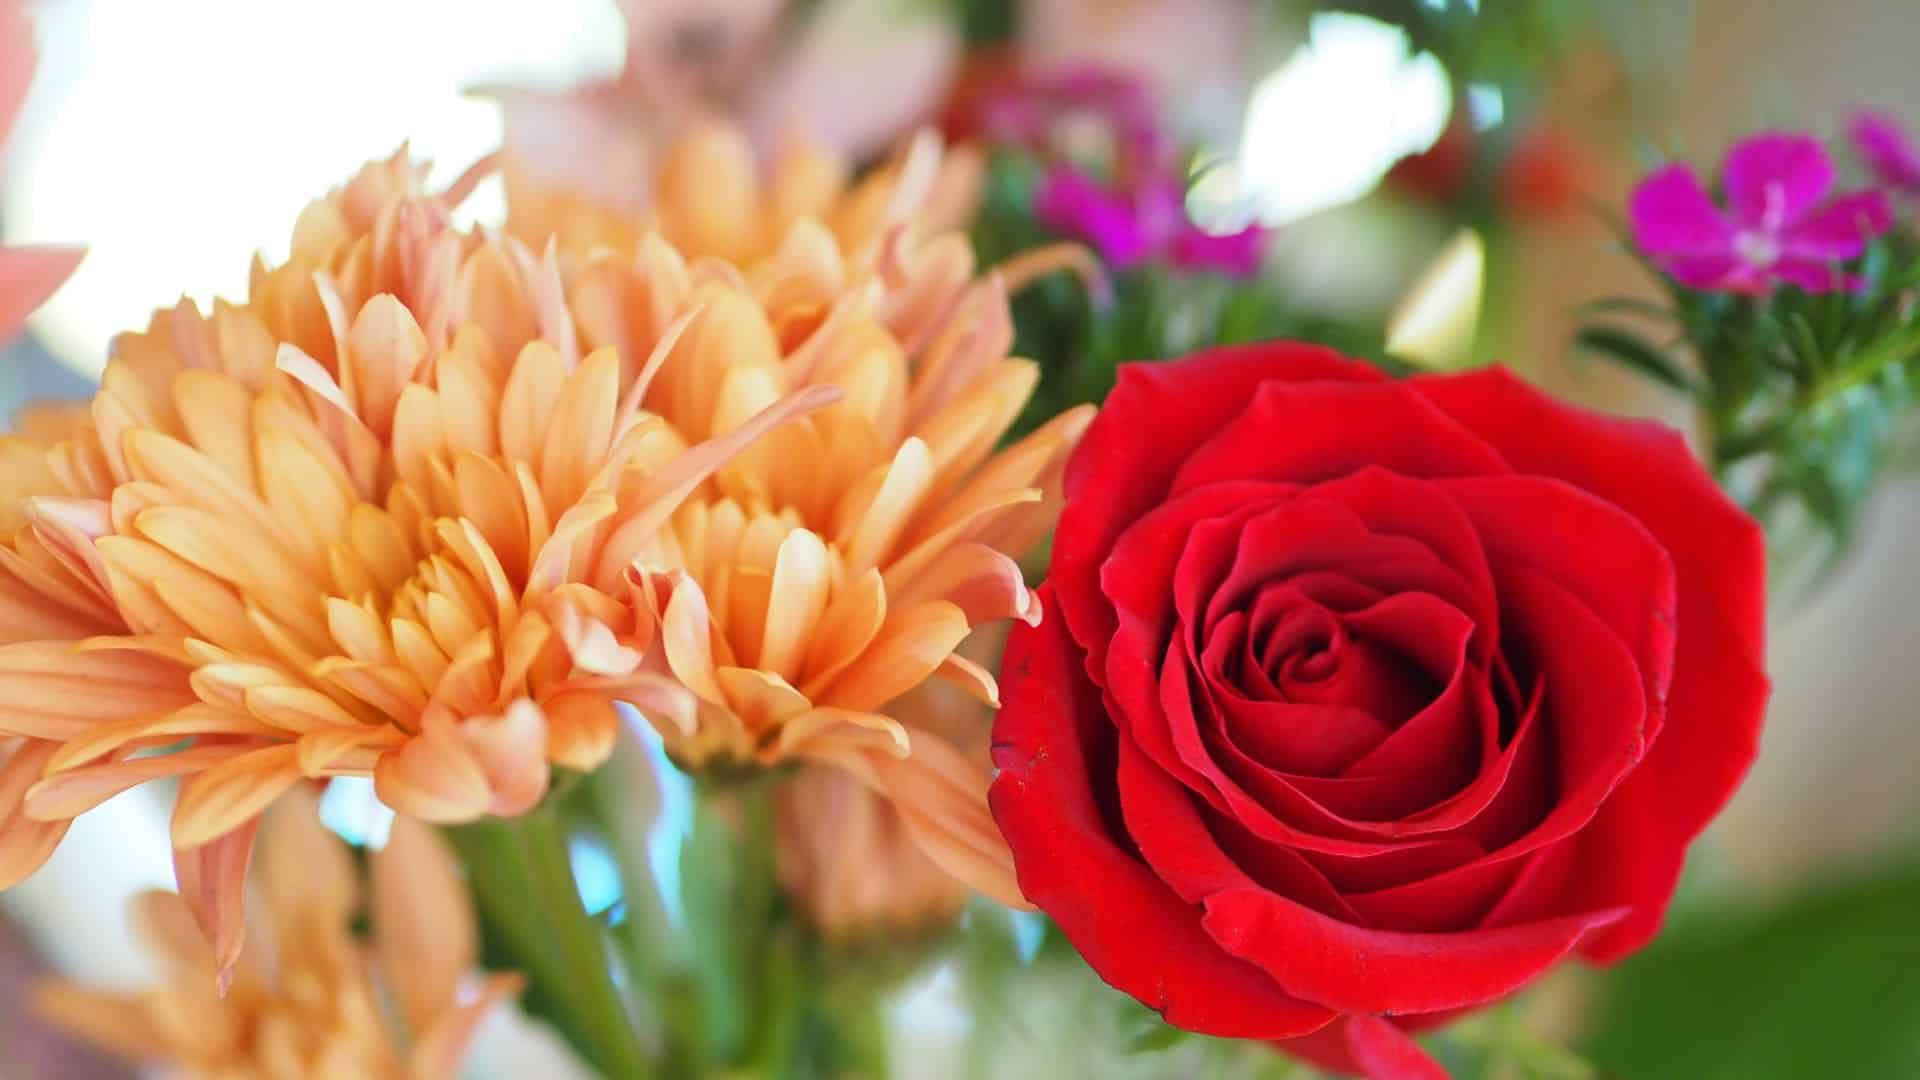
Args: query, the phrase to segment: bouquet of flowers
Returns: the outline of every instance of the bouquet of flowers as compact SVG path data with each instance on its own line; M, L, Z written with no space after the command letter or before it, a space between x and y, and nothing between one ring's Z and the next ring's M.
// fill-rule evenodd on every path
M1735 146L1711 189L1683 164L1656 171L1632 196L1629 234L1671 301L1597 304L1581 340L1688 396L1700 413L1705 461L1671 428L1588 412L1497 368L1432 374L1386 358L1382 335L1292 310L1258 277L1269 229L1202 224L1185 207L1190 174L1144 85L1099 67L1027 68L951 97L942 120L863 163L805 136L751 133L704 110L652 130L617 201L565 183L514 143L443 188L406 151L367 165L297 215L286 261L256 261L244 297L165 310L121 337L91 400L35 407L0 446L0 887L34 874L79 816L139 784L177 782L171 832L177 891L141 897L132 915L163 961L164 984L135 995L48 982L32 1006L59 1026L120 1054L210 1076L452 1076L490 1010L514 999L605 1076L882 1076L921 1053L889 1026L889 1003L924 973L975 1022L948 1071L995 1069L994 1033L1045 1007L1107 1057L1149 1056L1146 1075L1318 1069L1385 1080L1444 1076L1489 1056L1552 1075L1588 1075L1560 1049L1474 1026L1567 961L1614 962L1657 936L1689 852L1754 761L1766 702L1767 545L1807 520L1842 541L1896 442L1920 348L1920 255L1887 190L1920 187L1920 157L1882 116L1854 128L1876 188L1831 199L1832 161L1813 138L1764 134ZM2 252L9 328L72 267L71 252ZM391 828L350 845L319 824L319 801L357 788L391 811ZM464 228L455 212L495 170L509 180L506 218ZM21 13L0 4L8 71L31 70ZM570 104L625 108L606 91Z

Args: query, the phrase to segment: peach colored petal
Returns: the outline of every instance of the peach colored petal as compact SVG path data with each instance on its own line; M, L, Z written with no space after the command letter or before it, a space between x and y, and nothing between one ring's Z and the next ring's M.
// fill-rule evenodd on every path
M165 661L135 653L78 651L67 641L29 641L0 646L0 733L63 740L86 737L96 725L140 715L155 715L188 704L193 700L179 668Z
M831 592L834 565L825 544L810 530L797 529L781 541L775 564L758 656L758 665L789 682L797 679L806 657L806 649L826 609Z
M926 444L917 438L907 438L884 473L884 479L867 504L842 515L853 527L842 545L849 573L858 573L881 563L899 539L930 488L933 478L932 461Z
M266 814L262 825L259 877L269 908L279 920L296 923L279 929L299 933L347 925L359 902L358 873L346 845L320 823L318 798L303 788L295 788Z
M381 756L375 769L376 791L382 801L396 811L437 825L472 822L485 814L493 798L486 772L451 720L429 716L421 733L410 739L397 750Z
M383 976L413 1032L427 1032L439 1017L455 1007L458 984L476 962L479 945L478 929L457 859L435 829L407 817L395 818L386 845L371 856L371 917L376 930L375 951Z
M47 774L53 775L89 764L113 752L142 745L160 746L195 736L230 736L251 739L271 738L280 734L277 730L245 712L204 703L195 703L155 716L144 715L98 726L86 736L57 745L58 751L46 765Z
M891 615L867 648L818 695L809 695L822 703L856 711L872 711L925 681L946 659L970 630L964 613L956 605L943 601L930 601Z
M888 598L881 577L877 570L870 570L838 590L820 621L821 631L813 638L804 668L806 675L801 691L811 699L819 699L822 690L858 659L880 632L887 616Z
M958 687L975 700L988 707L998 709L1000 705L997 682L992 672L957 652L947 657L936 671L935 676Z
M296 746L290 743L239 753L183 781L172 818L172 837L176 849L189 849L204 845L259 817L272 802L288 791L301 777Z
M623 498L618 526L605 544L592 582L604 592L611 592L642 546L699 484L746 447L780 424L835 403L842 396L838 388L810 387L770 405L738 428L693 447L647 481L631 498Z
M629 674L638 668L642 658L640 652L621 643L607 624L580 611L576 606L562 604L557 607L557 627L577 670L597 675L613 677Z
M492 793L487 812L500 817L514 817L532 810L546 794L549 781L546 717L538 705L527 699L519 699L498 715L470 717L458 729L485 774Z
M0 743L0 889L9 888L28 877L46 861L64 837L70 825L70 820L43 822L32 819L23 811L27 791L41 776L54 752L60 748L58 743L29 740L10 749Z
M149 1020L145 1004L138 995L95 990L59 981L45 981L33 986L28 1004L34 1015L56 1028L130 1062L146 1062L165 1041Z
M984 544L969 542L956 545L909 582L888 581L890 591L898 593L901 604L929 600L948 600L961 608L971 625L1012 618L1037 626L1041 610L1031 590L1026 587L1019 564L1002 552Z
M538 462L548 430L547 422L567 382L567 369L558 351L545 341L531 341L523 348L514 362L502 393L498 424L499 444L503 453L515 461Z
M437 1080L457 1074L460 1064L479 1025L492 1010L502 1002L518 994L524 986L524 979L516 974L493 974L486 977L472 993L455 1008L442 1014L422 1032L408 1059L409 1080Z
M892 757L904 757L910 750L909 735L905 727L892 718L881 714L830 707L816 707L787 721L780 729L778 748L783 755L806 755L817 744L840 752L852 748L867 748Z
M160 889L149 889L135 895L129 903L132 927L143 943L165 963L184 972L210 979L215 972L211 946L182 897L176 892Z
M559 694L543 701L540 706L547 716L548 739L547 754L554 764L581 772L590 772L605 762L613 754L619 731L619 717L612 700L600 692L572 692Z
M713 704L723 704L726 698L715 677L715 663L712 651L712 622L704 594L697 583L682 571L673 571L665 576L665 587L670 590L665 612L661 619L661 644L673 675L701 698Z
M1031 909L1015 882L1012 856L987 807L986 791L990 778L984 766L965 757L945 741L922 732L913 732L911 752L903 758L866 754L873 784L893 801L922 851L953 876L999 902L1023 910Z
M174 861L176 882L181 895L212 948L215 963L216 981L222 995L228 989L245 940L244 897L245 882L260 821L257 817L242 824L217 839L190 850L175 849Z

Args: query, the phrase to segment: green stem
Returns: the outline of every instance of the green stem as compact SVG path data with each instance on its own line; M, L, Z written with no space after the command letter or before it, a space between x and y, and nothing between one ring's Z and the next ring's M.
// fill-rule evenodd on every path
M702 776L696 784L693 829L681 858L681 891L696 995L700 1004L698 1052L711 1067L736 1067L747 1059L764 1014L757 999L762 988L766 940L776 915L777 893L773 878L771 783L765 776L742 779Z
M583 909L572 872L565 831L554 799L515 819L493 819L446 830L466 867L485 927L506 955L502 958L523 972L530 981L530 1003L543 1002L545 1014L585 1058L606 1075L625 1078L651 1076L651 1065L614 981L612 964L600 925Z

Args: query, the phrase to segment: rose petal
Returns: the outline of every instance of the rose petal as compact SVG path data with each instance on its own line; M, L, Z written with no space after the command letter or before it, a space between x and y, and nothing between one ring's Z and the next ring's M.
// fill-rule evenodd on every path
M1366 1015L1348 1017L1343 1026L1345 1045L1363 1075L1372 1080L1448 1080L1448 1073L1408 1036L1403 1029L1381 1017Z
M1189 793L1161 771L1123 734L1119 737L1117 762L1118 802L1129 833L1149 866L1188 903L1201 903L1214 894L1234 888L1269 889L1332 916L1359 922L1359 918L1322 874L1299 855L1281 846L1265 846L1256 864L1263 872L1259 881L1215 839Z
M1496 475L1512 471L1493 448L1469 430L1399 383L1367 385L1329 382L1275 382L1262 384L1243 408L1210 439L1194 450L1176 473L1170 489L1174 494L1212 483L1257 478L1300 483L1338 478L1373 465L1417 477Z
M1209 935L1229 952L1259 965L1290 994L1346 1012L1425 1012L1483 1004L1514 991L1561 959L1589 933L1617 922L1628 914L1625 908L1606 909L1505 928L1441 934L1426 934L1366 929L1333 919L1272 893L1252 888L1221 892L1208 899L1203 924Z
M1585 953L1604 962L1637 948L1655 933L1680 872L1686 848L1725 803L1754 759L1769 688L1764 672L1765 546L1759 526L1735 506L1695 461L1680 436L1659 425L1607 418L1557 403L1501 371L1490 370L1449 380L1415 379L1413 385L1447 412L1482 434L1523 472L1558 477L1619 507L1640 522L1673 559L1677 589L1677 640L1666 722L1634 774L1616 790L1581 838L1586 857L1572 895L1587 904L1631 904L1632 916L1587 943Z
M1101 803L1114 793L1096 794L1095 778L1112 770L1113 732L1094 687L1083 677L1084 659L1070 636L1049 583L1039 591L1044 613L1039 627L1014 626L1003 666L1006 706L996 719L994 759L1001 772L988 794L994 817L1014 849L1021 892L1047 911L1104 980L1159 1010L1169 1024L1228 1037L1278 1038L1308 1033L1330 1021L1333 1013L1280 992L1253 968L1219 951L1201 930L1199 915L1119 843Z
M1063 617L1087 652L1088 671L1101 672L1117 619L1099 591L1099 569L1119 535L1149 510L1163 502L1167 487L1189 452L1226 425L1263 381L1283 379L1379 382L1385 377L1374 369L1319 346L1286 343L1220 348L1175 361L1121 365L1116 385L1069 461L1065 485L1067 503L1055 535L1049 572ZM1181 408L1166 408L1167 400L1180 400ZM1096 489L1100 498L1083 497Z

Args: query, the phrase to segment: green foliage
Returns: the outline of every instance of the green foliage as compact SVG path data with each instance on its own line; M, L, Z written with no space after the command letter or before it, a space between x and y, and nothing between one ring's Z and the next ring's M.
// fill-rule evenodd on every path
M1668 296L1664 306L1619 299L1588 306L1587 314L1597 320L1579 332L1579 345L1690 397L1698 409L1714 474L1766 525L1777 552L1791 560L1818 552L1822 569L1845 551L1856 535L1860 515L1885 467L1909 440L1906 422L1920 376L1920 313L1911 294L1920 281L1920 247L1898 234L1875 242L1854 270L1865 283L1859 291L1809 294L1787 286L1761 297L1696 292L1661 275Z
M1914 932L1915 913L1920 911L1920 860L1867 879L1828 885L1771 906L1748 905L1673 928L1647 951L1610 973L1588 1053L1611 1075L1626 1077L1687 1077L1693 1080L1784 1080L1811 1077L1839 1080L1920 1076L1920 935Z

